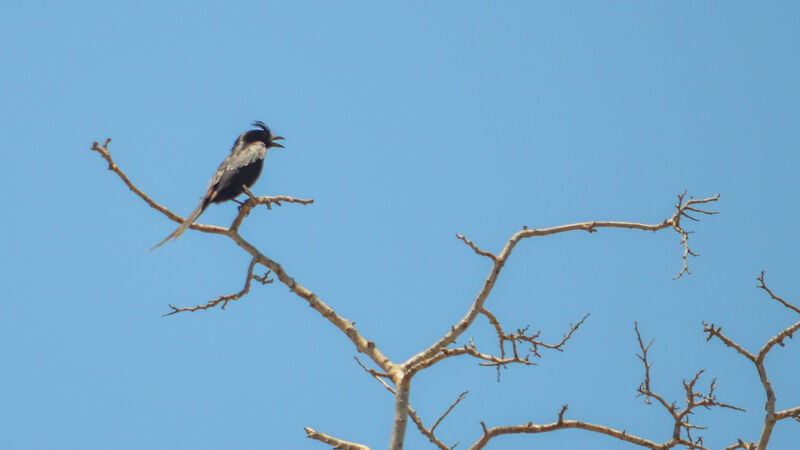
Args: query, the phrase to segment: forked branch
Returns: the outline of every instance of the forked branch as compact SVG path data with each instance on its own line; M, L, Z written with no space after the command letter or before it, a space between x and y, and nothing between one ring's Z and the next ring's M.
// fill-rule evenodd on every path
M703 330L707 335L706 341L716 338L726 345L736 351L754 364L764 389L766 398L765 405L766 414L762 431L757 444L746 444L741 440L729 448L739 448L763 450L767 448L774 427L778 421L789 418L800 421L800 406L778 411L776 411L776 395L768 377L764 363L766 356L776 345L783 346L786 338L792 338L794 333L800 330L800 320L779 332L767 341L755 355L721 332L722 328L709 323L703 322ZM778 296L765 284L764 271L756 278L760 283L756 286L763 290L774 300L790 310L800 314L800 308Z
M235 301L248 294L252 280L256 280L262 284L269 284L275 281L269 278L269 271L262 276L252 274L257 261L254 257L250 263L247 272L245 284L242 290L234 294L220 296L216 299L212 300L207 303L190 307L177 307L171 304L168 304L172 311L162 315L167 316L182 312L192 312L209 309L221 305L221 309L225 309L229 301Z
M634 229L649 231L656 231L671 227L681 235L684 249L683 258L683 267L675 278L679 278L684 273L688 273L688 255L695 255L688 247L688 233L681 224L682 217L698 220L687 213L691 212L712 215L718 212L702 209L702 205L715 202L719 199L719 195L701 199L690 198L686 201L685 192L678 196L676 210L670 217L659 223L653 224L613 221L596 221L577 223L542 229L532 229L525 227L511 236L500 253L496 255L480 248L473 242L461 235L457 236L475 252L480 255L489 257L492 261L492 266L483 286L472 303L465 316L442 337L423 351L415 355L402 364L403 370L412 373L429 359L434 358L444 349L456 341L471 325L479 313L485 309L484 305L495 284L500 273L516 245L523 239L573 231L595 232L600 228L611 228Z

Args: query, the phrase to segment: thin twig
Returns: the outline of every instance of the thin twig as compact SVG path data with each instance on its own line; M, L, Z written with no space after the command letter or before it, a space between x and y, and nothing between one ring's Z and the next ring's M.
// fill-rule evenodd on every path
M494 261L498 260L496 256L490 252L482 250L472 241L460 234L456 234L457 238L461 240L473 250L476 254L487 257Z
M226 295L221 296L202 305L198 305L191 307L177 307L170 304L171 312L163 314L162 316L168 316L182 312L193 312L213 308L220 304L223 311L229 301L235 301L246 295L250 291L251 280L254 279L262 284L269 284L275 281L269 278L269 271L262 276L254 275L253 271L256 264L257 260L253 257L248 268L245 284L242 290L234 294Z
M529 352L533 357L541 358L539 351L540 347L563 352L563 347L566 343L590 315L587 314L575 324L570 324L569 330L564 334L559 342L552 344L538 339L542 331L538 331L528 334L528 326L518 330L514 333L506 333L493 313L484 307L479 312L486 317L494 329L497 335L500 353L499 360L506 360L506 351L505 344L510 343L513 356L509 361L527 364L528 358L524 358L520 357L517 343L526 343L530 345ZM500 381L501 367L506 367L506 364L490 364L496 367L497 371L497 380ZM419 367L427 367L431 364L427 363Z
M470 391L463 391L453 403L449 407L437 420L431 428L430 431L432 435L438 426L442 421L468 393Z

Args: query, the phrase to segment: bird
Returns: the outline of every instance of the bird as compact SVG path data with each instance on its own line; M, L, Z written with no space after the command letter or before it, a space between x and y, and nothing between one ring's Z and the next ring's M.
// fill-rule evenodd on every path
M284 140L283 137L273 135L269 127L259 120L251 124L255 128L241 134L235 142L229 154L223 161L211 179L200 203L195 209L181 224L176 230L155 246L151 250L158 248L171 239L177 239L205 210L211 204L233 200L239 203L236 198L257 181L262 170L265 157L268 149L273 147L284 148L281 144L274 141Z

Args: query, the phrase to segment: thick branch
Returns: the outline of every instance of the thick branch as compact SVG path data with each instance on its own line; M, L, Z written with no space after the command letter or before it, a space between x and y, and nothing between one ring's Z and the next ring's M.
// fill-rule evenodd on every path
M793 418L799 422L800 422L800 406L780 411L775 413L776 420L780 420L788 418Z
M395 397L395 412L391 437L390 440L390 450L400 450L403 448L409 410L410 382L411 376L402 376L398 382Z
M434 435L435 428L463 397L468 392L463 392L451 407L439 418L431 429L426 428L418 414L410 404L408 406L408 414L417 427L421 434L427 437L427 439L441 450L451 450L457 446L458 442L452 446L448 446ZM389 378L387 374L367 368L356 356L355 359L361 368L371 375L392 394L396 396L396 390L390 386L383 378Z

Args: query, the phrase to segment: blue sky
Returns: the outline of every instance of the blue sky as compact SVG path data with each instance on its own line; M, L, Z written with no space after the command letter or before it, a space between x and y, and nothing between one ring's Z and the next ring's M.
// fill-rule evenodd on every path
M444 441L466 447L480 436L480 420L493 425L552 422L563 402L571 405L566 417L604 424L657 441L667 441L671 427L666 412L634 396L642 374L632 322L654 342L651 352L653 389L680 402L682 381L701 369L717 379L719 398L747 409L746 413L718 410L696 414L709 448L757 438L763 419L763 393L753 366L717 341L705 342L700 321L714 322L751 351L798 319L756 289L754 277L764 268L771 288L798 305L798 237L800 105L800 6L790 2L624 2L406 3L396 6L366 2L159 3L19 2L6 5L0 21L0 137L5 218L0 225L4 296L0 325L0 448L326 448L304 437L303 425L382 449L388 441L394 399L355 364L350 341L280 284L259 287L227 309L161 318L169 303L191 306L240 289L250 259L228 239L191 232L152 253L147 250L175 227L129 191L89 149L92 141L112 137L111 154L138 186L180 215L190 213L236 136L254 120L263 120L286 139L286 150L271 151L255 194L314 197L315 205L255 210L242 227L242 234L361 330L395 361L402 361L431 344L464 314L490 267L454 237L459 232L494 252L522 225L539 228L585 220L626 220L657 223L671 215L676 195L684 190L700 198L720 192L719 215L693 225L691 275L675 281L682 250L675 232L608 231L566 234L525 241L517 248L487 304L510 330L529 325L554 341L586 312L592 315L561 353L546 353L536 367L511 367L497 384L495 372L466 359L448 361L415 377L410 402L430 425L464 389L471 393L436 431ZM500 438L490 448L634 448L581 430ZM798 342L771 352L766 363L782 409L800 405ZM800 424L784 421L776 426L771 448L789 448L800 439ZM467 335L486 351L494 349L493 332L481 318ZM210 207L201 222L226 225L235 213L234 203ZM431 447L411 425L406 448Z

